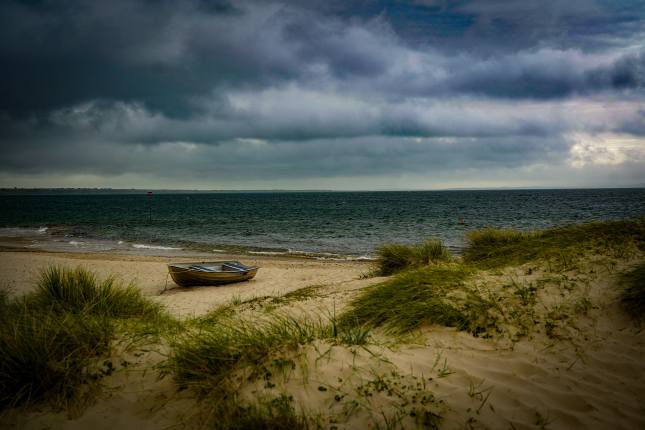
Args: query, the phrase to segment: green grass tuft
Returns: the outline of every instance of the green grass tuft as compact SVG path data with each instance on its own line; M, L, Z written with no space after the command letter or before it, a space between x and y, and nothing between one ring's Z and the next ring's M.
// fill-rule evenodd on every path
M459 304L465 300L448 296L453 292L462 290L469 271L460 265L453 267L434 267L411 270L400 274L391 280L368 289L351 303L351 309L340 317L340 327L361 325L374 327L383 326L395 332L403 333L419 327L424 324L438 324L465 329L471 326L468 313Z
M396 273L405 269L427 265L432 262L445 261L450 260L450 254L447 249L440 241L429 239L421 244L416 245L388 244L381 246L377 251L377 262L378 268L377 272L379 275L386 276Z
M22 299L14 302L5 302L0 311L0 379L0 408L16 406L30 402L46 400L55 407L69 410L72 405L83 403L87 394L98 377L98 371L93 366L97 358L109 352L109 345L114 333L114 327L107 318L46 310L33 311L26 300Z
M468 232L468 244L463 255L464 261L483 269L504 267L511 265L520 265L533 260L547 260L556 263L559 269L569 269L580 256L591 253L608 253L622 258L635 248L645 252L645 217L634 220L595 222L531 232L522 232L514 230L490 228Z
M164 312L161 306L143 297L139 291L132 286L121 288L111 279L99 283L93 274L83 269L65 269L54 267L44 270L35 292L21 298L11 298L5 293L0 294L0 408L17 406L45 400L56 408L63 409L81 408L93 400L92 392L98 386L97 382L103 374L99 358L109 356L111 344L119 330L131 330L133 339L158 334L159 327L173 327L174 320Z
M68 269L54 266L42 271L36 291L32 298L36 304L45 307L50 307L61 311L77 313L85 313L120 318L137 317L157 315L161 312L161 306L145 298L135 286L131 285L124 287L118 285L114 278L108 278L100 282L94 274L80 267L73 269Z
M635 319L640 320L645 319L645 264L644 262L621 276L621 284L625 287L620 300L626 309Z
M283 372L285 368L295 369L293 358L302 352L301 348L317 340L325 340L332 344L356 345L361 346L370 342L370 332L367 328L350 325L341 329L336 326L334 318L330 324L323 319L298 318L285 314L272 314L250 320L219 313L216 319L206 319L193 324L188 330L175 336L170 342L171 349L168 359L159 367L162 375L172 375L179 389L190 389L200 398L203 412L216 428L236 429L247 428L307 428L307 418L296 414L291 405L291 399L284 396L266 402L262 401L249 404L239 398L240 388L249 381L259 381L267 387L275 386L271 381L272 374Z
M201 325L199 330L190 331L175 338L171 343L172 352L163 370L174 375L176 381L180 387L191 387L201 394L216 392L227 386L235 370L246 368L254 369L268 359L271 353L281 350L297 350L299 346L307 344L317 339L331 337L331 328L321 322L312 320L301 320L286 316L274 315L269 318L251 321L235 319L220 318L216 323Z

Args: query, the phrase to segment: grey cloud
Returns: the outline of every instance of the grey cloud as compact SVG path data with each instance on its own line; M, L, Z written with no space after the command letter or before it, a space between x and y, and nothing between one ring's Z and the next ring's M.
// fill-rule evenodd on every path
M642 52L638 55L630 56L623 58L614 65L609 72L609 77L614 87L619 88L645 88L645 52Z
M253 1L226 3L189 0L148 3L129 0L109 2L24 3L11 0L0 5L0 57L4 66L0 86L0 110L18 117L97 99L143 103L148 108L175 117L189 117L197 112L192 100L205 94L236 88L264 89L291 83L307 86L320 84L359 89L386 97L437 96L472 94L511 98L563 98L572 94L619 89L642 88L642 54L591 70L566 60L567 55L582 47L562 47L545 37L542 42L507 48L529 30L517 25L495 43L504 49L501 54L487 54L476 41L468 42L479 48L475 49L454 43L455 35L434 36L423 42L411 41L401 27L444 14L478 17L463 22L459 40L466 40L468 32L479 32L482 25L493 26L495 16L507 21L526 12L525 2L467 3L460 8L427 6L425 15L415 4L374 2L367 10L354 2L325 6L319 2L285 4ZM542 20L553 19L557 28L569 28L559 21L580 12L581 19L602 18L642 24L642 12L627 19L623 10L603 4L582 12L587 2L576 2L566 7L555 1L541 7L531 6L527 16Z
M94 172L116 176L141 169L149 173L187 178L194 174L262 178L395 174L406 171L423 172L428 166L436 170L514 168L566 159L571 133L625 133L643 137L643 114L636 109L645 96L644 14L635 1L436 1L209 1L205 0L84 2L79 0L30 2L11 0L0 4L0 134L0 172ZM216 173L210 173L214 160L220 164Z
M383 175L394 174L403 170L410 174L459 169L465 166L472 169L524 167L549 160L556 161L568 150L567 144L558 138L486 139L455 138L446 140L438 138L420 139L392 137L362 137L353 139L326 139L303 145L293 142L277 142L271 145L258 142L228 142L218 146L177 143L169 143L152 146L134 146L82 139L31 143L5 157L0 164L3 172L29 173L53 172L75 174L117 175L135 172L141 174L156 174L163 171L163 176L187 179L196 177L212 180L245 180L318 177Z
M620 124L615 127L613 131L625 133L637 136L645 137L645 107L639 111L637 116L632 117Z
M26 139L40 135L98 137L115 142L156 144L164 142L181 141L216 144L237 138L252 138L270 141L310 141L322 138L348 138L379 135L419 137L474 137L545 136L556 135L574 127L572 119L550 111L548 107L538 110L474 99L427 101L403 101L396 103L295 87L288 87L262 92L232 92L224 103L217 99L213 106L202 106L203 115L182 119L172 118L148 110L139 104L96 102L86 103L55 111L44 120L35 118L18 122L5 119L0 136L0 146L9 148L16 139Z

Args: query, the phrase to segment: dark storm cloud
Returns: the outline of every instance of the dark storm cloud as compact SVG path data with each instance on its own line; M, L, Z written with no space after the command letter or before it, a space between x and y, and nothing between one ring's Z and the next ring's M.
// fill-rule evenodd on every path
M256 7L252 11L203 2L185 1L140 2L132 0L117 0L109 2L68 1L62 6L47 2L32 4L5 1L0 8L0 15L4 18L1 32L3 43L2 48L3 76L1 110L21 114L33 111L42 111L93 99L140 101L152 108L179 115L187 113L190 96L207 92L220 85L242 82L262 84L276 79L293 77L297 67L271 46L279 46L279 40L273 40L271 25L264 21L277 13L277 7Z
M642 13L626 16L633 8L626 2L625 9L586 2L574 2L565 7L559 2L539 7L533 2L469 2L457 9L434 2L427 6L416 4L367 2L373 13L366 13L365 8L348 1L342 15L332 16L324 11L335 10L330 6L310 9L273 3L238 2L235 7L222 2L187 1L137 2L133 0L118 0L111 2L5 2L0 6L3 76L1 85L0 110L14 115L40 112L93 99L143 102L148 108L176 116L189 115L192 111L191 98L229 86L265 87L280 83L334 80L351 85L358 79L366 85L384 80L388 91L396 92L397 85L407 88L405 77L390 73L394 67L411 55L419 56L420 66L411 78L421 84L422 94L473 93L509 97L557 97L614 86L628 88L642 86L642 56L631 61L624 59L594 72L599 78L594 79L557 55L531 58L531 52L509 49L520 39L524 49L548 47L552 37L539 38L548 21L555 29L571 31L561 20L573 16L595 28L599 15L606 21L612 18L602 15L618 9L614 24L620 28L626 22L643 22ZM424 44L411 49L402 30L410 22L416 22L435 10L438 16L448 13L478 18L463 24L460 33L443 37L431 32ZM497 57L481 58L476 49L462 49L454 38L473 31L478 37L488 34L505 53ZM538 27L494 25L492 17L497 13L502 23L514 18L534 19ZM433 72L451 76L432 80ZM452 27L449 19L443 26ZM422 9L427 13L416 15Z
M607 65L595 66L584 64L585 56L575 51L542 50L528 54L523 53L480 62L472 67L455 67L453 76L444 83L454 93L467 93L480 94L494 97L517 98L561 98L576 94L584 95L600 91L615 90L644 89L645 85L645 53L627 55Z
M379 16L386 17L397 33L414 45L433 45L448 52L458 49L485 55L548 46L566 49L573 47L593 51L623 44L642 36L645 11L642 0L543 0L539 1L521 0L406 0L400 1L374 0L350 2L342 0L314 0L306 2L318 10L332 16L367 19ZM303 4L299 0L292 3Z
M619 133L643 136L643 118L639 107L645 96L645 8L642 1L623 0L469 1L416 0L402 1L222 1L209 0L151 1L115 0L110 2L10 0L0 3L0 149L5 155L0 162L0 172L71 172L78 167L110 176L132 172L145 157L149 171L182 177L181 169L193 173L217 159L218 172L232 172L227 177L241 174L239 167L260 156L250 176L297 177L355 174L390 174L408 169L422 171L422 164L438 169L504 167L566 159L574 134ZM175 163L171 148L184 150L180 163ZM217 176L204 167L204 175Z

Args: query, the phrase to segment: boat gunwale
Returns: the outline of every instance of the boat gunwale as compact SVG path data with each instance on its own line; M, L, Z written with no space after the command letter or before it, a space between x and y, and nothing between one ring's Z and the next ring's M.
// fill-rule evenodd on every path
M254 278L260 266L246 266L238 261L230 260L222 261L175 263L168 263L168 271L174 282L180 286L205 286L248 281ZM189 266L202 265L222 265L228 263L235 263L243 266L247 269L231 270L221 270L207 271L195 269Z
M181 269L185 271L189 271L197 273L209 273L226 272L230 273L243 272L248 272L252 270L259 269L259 266L247 266L235 260L227 260L223 261L206 261L198 262L176 263L167 263L168 268L172 268ZM244 266L246 269L230 270L220 270L212 272L201 271L193 268L190 266L199 265L203 266L212 265L219 265L221 266L227 263L236 263Z

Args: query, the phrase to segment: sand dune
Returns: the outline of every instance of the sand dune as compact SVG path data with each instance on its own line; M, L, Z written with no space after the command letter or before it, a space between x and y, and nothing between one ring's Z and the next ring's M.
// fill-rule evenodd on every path
M637 260L629 260L614 269L564 274L562 279L581 284L578 293L568 284L549 281L539 293L536 308L545 315L559 309L574 309L582 297L589 300L585 311L574 317L557 321L557 330L549 335L539 329L518 340L479 338L452 328L426 327L410 337L396 341L378 329L373 334L373 342L363 347L349 347L318 340L293 356L294 367L266 384L262 381L248 383L241 391L242 398L269 397L286 392L292 395L299 411L315 417L323 428L377 428L392 424L407 428L436 424L443 428L551 428L628 429L645 428L645 332L624 314L617 302L616 274ZM332 307L339 313L359 291L384 279L361 277L370 267L362 263L269 258L245 260L263 267L254 281L215 288L166 288L165 258L13 252L0 253L0 275L16 295L30 291L40 269L52 263L72 267L80 264L103 276L117 274L125 282L136 282L144 293L165 304L172 313L181 318L203 314L220 305L239 302L238 311L247 318L265 315L268 308L301 316L329 318ZM152 366L164 357L152 351L139 357L129 357L133 364L104 379L105 389L98 402L70 420L66 414L46 410L5 413L1 419L5 428L125 429L188 428L195 426L196 403L187 392L177 392L170 378L159 380ZM502 272L484 273L474 282L492 288L511 278L516 282L534 281L547 274L511 269ZM275 301L271 299L312 285L314 293L292 300Z

